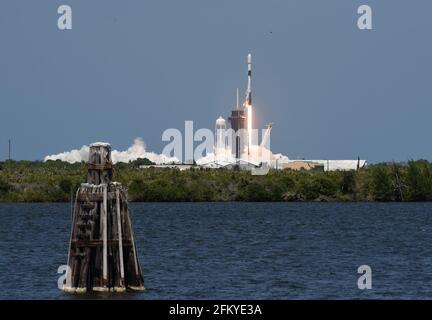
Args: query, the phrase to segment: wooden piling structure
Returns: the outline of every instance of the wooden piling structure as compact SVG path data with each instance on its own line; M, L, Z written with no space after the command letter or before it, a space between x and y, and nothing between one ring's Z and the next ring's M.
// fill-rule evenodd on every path
M104 143L90 144L88 168L87 183L82 183L76 194L73 204L73 210L71 234L68 258L68 267L64 292L82 293L90 291L113 292L122 292L127 289L144 291L144 283L141 269L139 263L131 222L128 211L127 191L120 183L112 181L111 145Z

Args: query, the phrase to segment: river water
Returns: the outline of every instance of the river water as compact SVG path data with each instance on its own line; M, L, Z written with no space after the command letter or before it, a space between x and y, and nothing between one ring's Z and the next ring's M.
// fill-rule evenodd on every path
M432 203L389 204L379 203L131 203L130 208L139 257L147 290L143 293L76 295L65 294L57 288L58 267L66 263L71 220L69 204L0 204L0 299L75 299L79 298L148 299L432 299ZM369 265L372 271L372 290L359 290L357 283L360 274L356 272L360 265Z

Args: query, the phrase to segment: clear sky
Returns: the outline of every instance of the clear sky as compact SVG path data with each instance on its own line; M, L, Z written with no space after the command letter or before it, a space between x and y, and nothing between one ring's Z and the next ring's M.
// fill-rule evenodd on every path
M46 155L72 149L99 140L110 142L118 150L126 149L136 137L143 137L150 151L161 152L165 143L161 141L162 132L169 127L183 129L185 120L194 120L195 128L214 128L214 121L220 115L226 117L235 103L235 89L239 87L242 99L246 84L246 56L250 51L253 55L253 97L258 127L274 122L271 144L273 152L280 152L292 158L355 159L358 155L372 162L423 158L432 160L430 132L432 113L432 2L421 0L408 1L348 0L283 0L279 1L223 0L130 1L84 0L41 1L0 0L0 160L7 158L7 138L13 139L13 158L18 159L41 159ZM73 12L73 30L60 32L57 27L57 7L62 4L71 5ZM373 31L360 31L357 27L357 7L366 3L373 8Z

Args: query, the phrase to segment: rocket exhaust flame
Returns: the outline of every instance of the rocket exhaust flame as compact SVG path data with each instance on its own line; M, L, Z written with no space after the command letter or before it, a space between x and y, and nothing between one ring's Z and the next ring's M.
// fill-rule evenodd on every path
M247 117L247 121L248 143L248 155L250 155L250 152L252 140L252 88L251 90L252 81L251 76L252 78L252 57L250 53L249 53L247 57L248 71L248 81L247 88L245 105Z
M250 155L250 151L252 140L252 105L248 105L247 108L247 123L248 141L248 155Z

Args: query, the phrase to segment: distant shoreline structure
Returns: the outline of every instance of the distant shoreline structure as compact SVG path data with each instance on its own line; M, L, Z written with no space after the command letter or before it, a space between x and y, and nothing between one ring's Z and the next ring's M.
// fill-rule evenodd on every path
M427 202L432 201L432 163L425 160L410 161L402 163L385 163L375 164L356 170L344 170L324 171L322 165L318 168L306 170L300 166L278 170L271 169L266 175L255 175L238 167L213 169L190 165L157 166L147 159L139 159L129 163L118 163L113 167L114 178L128 189L129 199L134 202L206 202L259 201L278 202L282 201L357 202L410 202L414 201ZM70 163L59 161L12 161L0 162L0 202L68 202L82 181L86 173L86 163Z
M277 170L312 171L347 171L356 170L368 167L368 161L359 159L357 160L285 160L283 161L273 160L271 168ZM194 168L215 169L232 169L236 168L242 170L249 170L252 168L258 168L262 165L240 159L235 162L231 162L215 161L200 165L183 163L139 165L140 169L159 168L174 168L182 171Z

